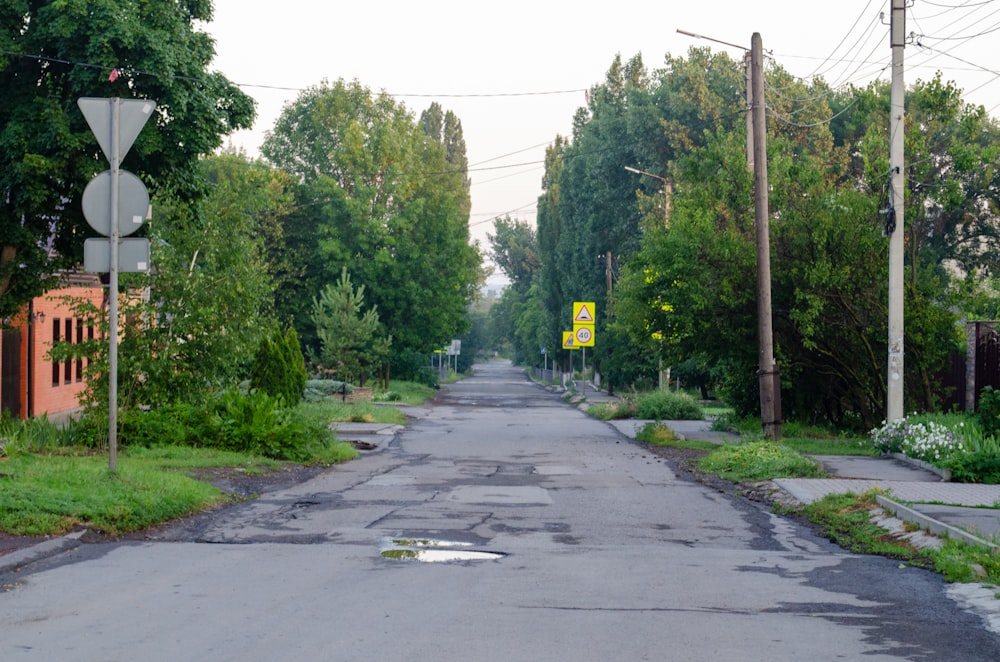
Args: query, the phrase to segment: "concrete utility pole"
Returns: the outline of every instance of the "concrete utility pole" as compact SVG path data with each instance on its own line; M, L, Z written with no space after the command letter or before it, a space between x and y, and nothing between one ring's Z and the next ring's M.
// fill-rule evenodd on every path
M887 211L886 232L889 238L888 326L887 414L885 419L890 422L903 417L904 367L904 201L904 145L905 115L904 100L905 94L903 72L905 36L905 0L891 0L890 44L892 53L890 141L890 170L891 210Z
M747 143L746 147L747 155L747 167L752 173L754 169L753 120L753 113L749 111L753 106L753 93L752 56L751 51L746 51L744 55L746 95L746 103L748 111L746 117L746 123Z
M766 111L764 93L762 40L759 33L753 33L751 47L752 107L755 209L758 285L759 379L762 429L766 437L777 439L781 437L780 378L773 351L769 230L769 216L766 144Z

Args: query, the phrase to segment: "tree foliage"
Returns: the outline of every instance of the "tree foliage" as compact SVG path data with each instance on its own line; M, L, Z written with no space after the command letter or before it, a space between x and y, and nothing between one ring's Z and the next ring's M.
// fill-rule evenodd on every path
M149 223L153 270L146 274L121 274L127 294L121 298L122 332L119 354L119 401L122 408L203 401L209 394L232 385L247 375L254 352L273 324L273 286L264 249L267 240L266 219L275 215L273 205L281 206L280 178L272 181L270 169L236 155L223 155L198 162L197 171L209 194L195 205L161 194L156 200L157 217ZM92 354L88 401L96 405L107 402L107 341L85 345ZM107 308L80 315L107 329Z
M75 265L82 256L83 236L93 233L85 226L80 203L85 184L108 165L76 103L80 97L148 98L157 101L157 110L131 149L123 165L140 176L154 196L163 193L188 203L202 191L195 173L195 161L219 146L223 135L251 126L254 114L253 101L220 74L208 71L215 51L211 37L197 27L212 17L210 1L150 2L135 0L70 0L27 2L7 0L0 3L0 269L0 318L9 316L48 286L58 269Z
M687 59L667 56L663 68L648 72L637 57L624 64L619 56L574 119L572 142L558 137L547 153L543 196L539 199L537 296L550 316L545 343L556 343L573 300L607 300L608 319L598 326L596 356L617 387L648 382L658 364L696 366L698 383L715 385L743 415L757 410L756 264L752 174L747 161L743 64L704 49L690 49ZM784 417L870 427L880 419L885 405L888 247L879 210L885 207L888 178L888 85L833 91L820 79L803 83L775 65L768 68L768 163L770 188L772 301L775 350L781 369ZM989 309L998 228L996 151L1000 145L997 125L982 109L963 104L960 91L936 78L908 90L906 217L900 231L906 232L906 398L914 409L934 408L943 395L934 376L958 344L956 311ZM663 180L625 172L624 165L661 176L672 184L669 214L664 224ZM508 309L514 328L535 317L534 311ZM610 275L600 258L613 256Z
M404 107L385 94L374 95L359 83L338 82L307 89L283 113L261 148L269 161L300 181L296 191L297 209L283 219L286 244L300 264L298 278L283 283L276 299L280 316L292 319L307 345L317 349L317 337L301 302L336 279L346 267L380 312L380 320L393 336L392 353L399 358L409 352L427 352L461 333L466 325L466 308L476 292L481 256L468 239L469 192L460 122L450 113L442 115L434 106L420 125Z

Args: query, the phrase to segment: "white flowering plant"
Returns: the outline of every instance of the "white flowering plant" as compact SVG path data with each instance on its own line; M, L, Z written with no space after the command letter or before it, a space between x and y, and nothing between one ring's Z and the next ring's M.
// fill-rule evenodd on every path
M962 435L957 435L945 425L934 421L918 421L907 417L892 421L872 430L870 436L875 449L882 453L898 453L936 465L940 464L955 454L967 452Z

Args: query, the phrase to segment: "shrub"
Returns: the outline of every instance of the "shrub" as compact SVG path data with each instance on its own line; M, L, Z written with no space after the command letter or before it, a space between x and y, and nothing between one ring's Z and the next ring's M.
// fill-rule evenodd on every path
M282 406L281 399L260 391L252 391L247 395L234 390L221 393L216 409L210 420L211 437L217 446L227 450L256 454L275 459L294 460L305 459L304 447L308 439L307 427L290 409Z
M663 420L701 420L705 417L703 410L699 403L690 395L683 393L657 391L639 396L636 406L635 416L640 419Z
M988 452L966 453L956 454L948 458L942 465L951 472L952 482L1000 484L1000 452L994 451Z
M977 411L977 416L985 436L992 436L1000 432L1000 391L996 391L990 386L986 386L981 390Z
M301 400L306 381L306 374L304 360L295 330L290 326L283 335L277 328L269 337L262 338L255 354L251 369L251 389L263 392L271 396L282 398L285 406L293 407Z
M140 446L148 448L159 445L197 445L190 442L200 438L199 429L204 427L208 417L204 407L196 407L186 404L165 405L149 411L134 409L120 411L118 419L118 443L123 446ZM200 415L201 425L196 421Z
M651 422L645 424L642 429L637 432L636 439L641 442L653 445L665 445L677 439L673 431L667 426L660 422Z
M334 398L341 399L344 395L352 393L354 388L351 384L337 380L323 379L310 379L305 381L305 387L303 397L310 402L316 402L321 401L327 398Z

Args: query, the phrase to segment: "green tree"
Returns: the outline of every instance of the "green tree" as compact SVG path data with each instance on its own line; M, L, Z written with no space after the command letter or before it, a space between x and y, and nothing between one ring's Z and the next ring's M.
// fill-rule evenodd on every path
M108 165L76 104L80 97L148 98L156 101L158 109L129 152L124 166L144 180L154 197L163 193L188 202L201 193L200 180L194 176L196 159L220 146L223 135L251 126L254 115L253 101L222 75L208 71L215 51L211 37L197 27L211 19L211 1L151 2L136 0L55 0L36 2L0 1L0 216L0 318L9 316L48 286L59 269L72 267L81 260L83 237L91 232L85 227L80 202L85 183Z
M365 285L353 286L350 275L345 266L337 283L327 285L313 301L312 318L320 344L318 359L322 369L333 372L343 382L358 382L363 386L367 378L380 362L385 360L392 338L382 335L377 306L365 309Z
M495 233L487 235L491 251L491 256L496 265L506 274L514 288L524 295L530 287L540 264L535 230L525 221L508 217L498 218L494 221Z
M266 240L261 219L274 215L266 210L283 199L267 186L269 170L233 154L199 161L196 171L209 194L195 205L163 194L156 199L157 216L150 224L152 271L147 274L121 274L132 295L122 299L123 334L119 354L119 391L121 407L202 401L211 392L232 385L247 375L257 344L273 325L273 285L264 251ZM91 400L95 405L106 402L107 382L97 378ZM103 370L99 362L94 364L99 375ZM102 347L100 360L107 360Z
M431 109L420 126L406 108L385 94L374 95L360 84L340 81L311 88L286 108L261 149L268 160L302 182L296 192L297 210L283 220L287 248L302 265L301 278L283 283L276 299L280 316L293 319L305 343L316 350L318 343L308 310L301 305L308 292L318 292L347 268L380 311L382 323L393 335L392 354L399 359L414 352L427 352L457 336L467 327L466 308L475 295L481 258L468 233L468 183L459 123L453 116Z

